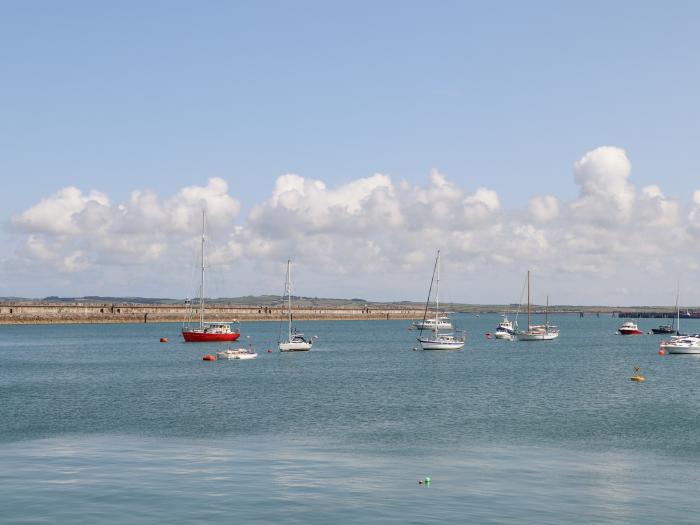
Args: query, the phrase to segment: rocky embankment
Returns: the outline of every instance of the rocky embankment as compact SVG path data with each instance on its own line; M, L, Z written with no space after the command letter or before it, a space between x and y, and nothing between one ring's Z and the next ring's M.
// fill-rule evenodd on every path
M122 323L182 322L191 314L198 320L198 312L192 312L186 305L116 304L15 303L0 303L0 324ZM415 319L423 317L423 310L402 306L380 305L370 305L363 307L307 307L295 308L293 314L295 319L320 320L364 320ZM278 321L287 317L287 311L281 307L211 304L206 307L206 320L226 322L241 321Z

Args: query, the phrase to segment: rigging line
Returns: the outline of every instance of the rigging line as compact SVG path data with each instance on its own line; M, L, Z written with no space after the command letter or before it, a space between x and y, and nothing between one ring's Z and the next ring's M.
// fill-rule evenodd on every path
M422 321L420 331L419 334L421 338L423 329L427 316L433 284L437 267L438 260L436 256L433 272L429 289L429 293L427 298L425 307L424 312L423 323Z
M284 289L280 301L280 311L284 311L284 303L285 295L288 289L288 285L285 271L285 280ZM282 341L281 336L282 332L282 328L285 321L284 317L281 314L280 316L278 332L278 346Z

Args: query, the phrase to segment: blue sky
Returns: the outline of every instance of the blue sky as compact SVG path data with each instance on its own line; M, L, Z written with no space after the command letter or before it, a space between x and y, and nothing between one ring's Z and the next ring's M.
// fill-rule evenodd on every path
M432 169L439 171L468 195L483 187L498 193L499 213L516 217L526 212L530 198L547 194L559 199L564 209L582 194L574 178L574 162L601 145L623 149L633 168L628 180L638 189L654 184L687 215L699 184L695 156L700 129L698 69L700 5L694 2L260 2L21 2L0 4L1 81L0 86L0 171L5 184L0 198L6 250L2 260L9 285L0 286L1 295L42 295L40 289L11 268L32 258L21 250L29 236L47 233L15 218L66 187L103 192L115 206L128 200L132 191L149 189L165 199L190 186L205 187L210 178L225 180L228 194L240 204L229 225L247 228L251 211L271 198L277 179L290 172L336 189L379 173L417 188L426 186ZM52 289L45 294L120 293L118 278L108 285L98 279L101 258L82 245L90 260L75 271L41 266ZM343 295L354 288L337 286L333 272L312 291L319 295ZM377 298L401 299L402 284L360 291ZM667 302L664 288L645 294L632 294L625 300ZM266 293L278 279L276 267L249 292ZM177 283L164 280L148 292L177 297ZM382 270L367 271L367 283L383 284ZM494 303L515 295L512 282L509 289L493 294ZM474 282L466 282L457 299L469 301ZM478 281L479 266L458 269ZM250 258L243 242L237 242L236 257ZM427 238L425 251L431 254L440 242ZM576 287L561 293L577 303ZM491 297L486 289L479 291L477 300L487 302ZM616 294L584 302L614 302ZM625 289L643 283L643 270ZM404 293L415 299L424 283ZM688 266L674 263L677 273L689 273ZM138 267L146 283L149 263ZM509 264L502 272L524 274ZM555 269L542 269L556 281Z

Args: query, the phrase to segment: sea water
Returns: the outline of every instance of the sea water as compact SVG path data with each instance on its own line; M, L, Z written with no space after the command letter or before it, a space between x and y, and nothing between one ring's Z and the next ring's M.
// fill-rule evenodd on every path
M420 351L408 321L325 321L299 323L306 335L319 335L311 352L281 353L276 350L278 323L243 323L241 340L233 346L252 346L259 354L256 360L207 362L200 359L225 345L182 343L177 324L0 326L0 522L5 523L421 523L698 523L700 501L696 495L700 458L700 356L658 356L659 336L619 336L614 333L621 320L605 316L556 316L552 320L562 328L559 339L549 342L507 342L485 338L498 324L498 315L456 315L456 322L468 331L468 342L462 351ZM629 380L637 365L647 380L642 384ZM700 331L700 321L684 321L684 331ZM645 331L660 323L645 319L638 323Z

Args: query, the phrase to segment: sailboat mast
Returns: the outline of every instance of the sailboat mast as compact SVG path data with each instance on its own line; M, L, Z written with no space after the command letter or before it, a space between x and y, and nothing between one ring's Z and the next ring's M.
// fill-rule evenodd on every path
M546 297L545 317L545 327L548 328L548 294Z
M679 302L680 286L680 282L678 278L677 285L676 310L677 310L676 329L676 334L680 336L680 306Z
M436 278L437 276L436 285L436 318L435 331L438 332L439 320L439 292L440 270L439 262L440 260L440 250L438 250L437 255L437 269Z
M528 331L532 330L531 329L531 316L530 295L530 272L528 269L528 276L527 274L528 284Z
M202 225L201 248L201 271L200 294L200 328L204 328L204 277L205 265L204 260L205 238L205 229L206 225L205 220L205 211L203 208L202 213Z
M292 338L292 324L291 301L291 292L292 288L291 281L291 260L288 260L287 265L287 284L288 306L288 341L291 342Z

